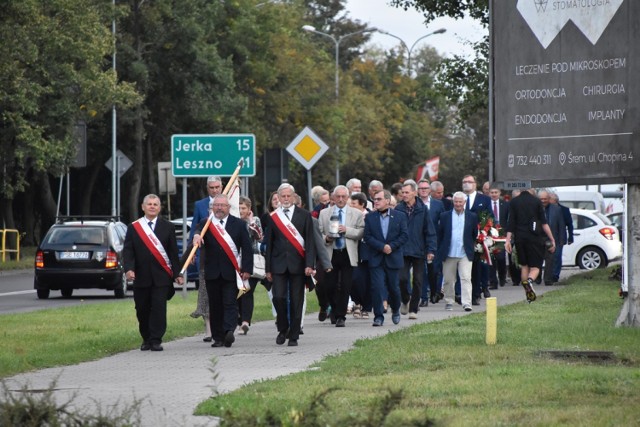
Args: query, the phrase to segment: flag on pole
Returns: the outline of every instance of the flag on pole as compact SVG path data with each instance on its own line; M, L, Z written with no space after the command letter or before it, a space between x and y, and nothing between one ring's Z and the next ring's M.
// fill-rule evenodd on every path
M440 158L441 157L437 156L427 160L423 163L418 166L416 176L416 181L418 182L422 179L426 178L430 180L430 181L437 180L438 176Z
M230 207L230 214L240 219L239 207L240 187L239 183L240 179L239 177L229 191L228 195Z

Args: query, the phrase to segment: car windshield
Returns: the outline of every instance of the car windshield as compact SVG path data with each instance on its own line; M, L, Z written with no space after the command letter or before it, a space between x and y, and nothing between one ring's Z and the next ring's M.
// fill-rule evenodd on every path
M104 244L104 231L102 228L92 227L57 227L52 229L45 242L51 244L62 245L66 244L83 245L100 245Z

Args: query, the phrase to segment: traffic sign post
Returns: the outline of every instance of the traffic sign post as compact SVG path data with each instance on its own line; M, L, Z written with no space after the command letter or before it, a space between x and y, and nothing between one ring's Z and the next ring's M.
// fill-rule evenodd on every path
M255 176L255 155L256 147L255 134L189 134L187 135L173 135L171 139L171 164L172 172L175 177L205 177L213 175L222 176L232 176L240 160L244 160L239 176Z
M311 172L310 171L313 166L326 152L329 148L326 143L308 127L305 127L294 139L287 147L286 150L301 164L307 169L307 183L309 190L309 205L310 209L313 209L310 191L312 184Z

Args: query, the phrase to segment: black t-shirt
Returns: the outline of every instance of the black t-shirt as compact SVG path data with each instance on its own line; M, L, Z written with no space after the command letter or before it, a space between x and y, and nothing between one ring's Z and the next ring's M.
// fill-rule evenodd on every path
M515 235L517 240L529 240L545 236L542 225L547 223L546 217L543 206L540 200L527 191L523 191L520 195L511 200L509 207L509 218L507 230Z

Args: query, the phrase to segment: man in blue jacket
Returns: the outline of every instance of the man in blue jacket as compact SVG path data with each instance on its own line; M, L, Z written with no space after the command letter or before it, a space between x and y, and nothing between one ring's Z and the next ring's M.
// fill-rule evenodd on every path
M392 311L392 322L397 325L400 321L400 310L401 298L399 286L399 271L404 265L403 253L402 249L408 239L407 226L407 219L405 214L390 208L391 194L387 189L374 193L373 198L375 211L366 215L365 222L364 240L369 249L369 265L371 281L371 291L374 316L373 326L382 326L384 321L383 306L383 296L385 285L388 290L390 307Z
M465 311L472 311L472 288L471 279L472 265L474 258L474 246L478 231L478 217L474 212L464 209L467 197L463 192L456 192L453 196L453 210L442 213L438 230L438 258L443 260L444 283L443 288L445 295L445 310L449 311L453 310L453 305L455 292L456 274L460 276L461 290L461 302Z
M403 248L404 266L400 273L400 288L402 301L401 308L401 315L409 314L409 319L416 319L421 297L424 276L425 260L432 261L436 250L436 232L428 209L417 195L417 183L412 180L408 180L403 183L401 191L403 201L397 205L396 210L404 213L408 219L408 240ZM412 283L408 283L413 268Z

